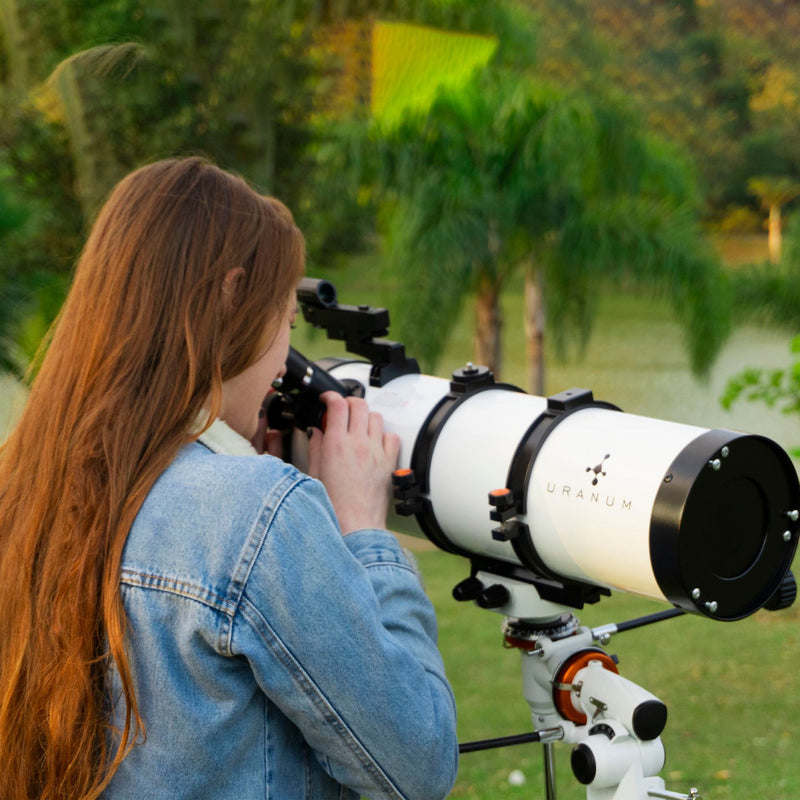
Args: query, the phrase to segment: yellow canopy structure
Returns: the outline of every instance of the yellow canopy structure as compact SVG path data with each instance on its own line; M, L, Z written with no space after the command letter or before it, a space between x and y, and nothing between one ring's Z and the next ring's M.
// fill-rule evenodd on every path
M496 50L498 43L494 37L444 31L411 24L375 21L372 31L371 110L376 120L384 126L394 126L407 110L426 111L440 88L457 86L467 81L477 69L486 65Z

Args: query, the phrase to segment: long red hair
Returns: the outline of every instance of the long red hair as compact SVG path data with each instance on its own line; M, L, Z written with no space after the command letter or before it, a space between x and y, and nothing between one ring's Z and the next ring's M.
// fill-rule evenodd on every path
M56 322L21 418L0 451L0 789L2 800L42 799L85 800L98 796L142 729L125 649L126 621L119 590L120 561L127 533L149 489L180 449L212 421L219 409L222 383L254 362L269 333L276 331L304 264L304 242L286 207L253 191L244 181L198 158L161 161L138 170L120 182L99 214L78 263L72 287ZM104 672L112 659L120 673L126 710L124 730L111 731ZM232 299L224 278L239 267L245 269Z

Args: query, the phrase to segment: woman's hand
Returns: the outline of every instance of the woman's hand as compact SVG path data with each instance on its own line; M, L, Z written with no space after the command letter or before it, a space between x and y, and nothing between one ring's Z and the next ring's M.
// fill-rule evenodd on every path
M380 414L370 411L364 399L351 397L345 398L334 392L326 392L320 396L327 408L325 433L313 428L309 446L309 474L321 480L331 500L343 534L362 529L385 527L390 498L391 474L396 465L401 441L396 434L384 432L383 420Z

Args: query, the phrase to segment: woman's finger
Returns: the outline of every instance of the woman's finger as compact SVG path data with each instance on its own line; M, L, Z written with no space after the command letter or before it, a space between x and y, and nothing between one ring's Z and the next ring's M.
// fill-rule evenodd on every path
M348 397L347 402L349 410L348 431L351 433L362 433L366 434L368 432L369 416L369 411L365 399L353 397Z
M336 392L329 391L321 394L320 398L326 407L325 422L325 433L331 433L341 435L345 434L348 429L349 413L349 406L346 399Z

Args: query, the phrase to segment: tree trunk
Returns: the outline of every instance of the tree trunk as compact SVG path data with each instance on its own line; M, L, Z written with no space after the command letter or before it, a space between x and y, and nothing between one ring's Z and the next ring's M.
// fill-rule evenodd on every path
M8 78L12 87L19 95L23 95L36 83L31 62L32 43L29 39L29 32L21 22L25 15L20 13L19 3L15 0L0 0L0 26L3 30L5 42L5 56L8 62L9 72Z
M779 264L781 260L781 209L780 205L774 203L770 205L768 227L768 243L770 262L773 264Z
M545 359L544 355L545 311L542 274L532 263L526 266L524 290L524 324L529 381L529 390L533 395L544 396L545 390Z
M499 286L485 275L480 278L476 300L475 315L474 355L477 364L487 366L498 379L500 377L501 363L501 322L499 304Z

